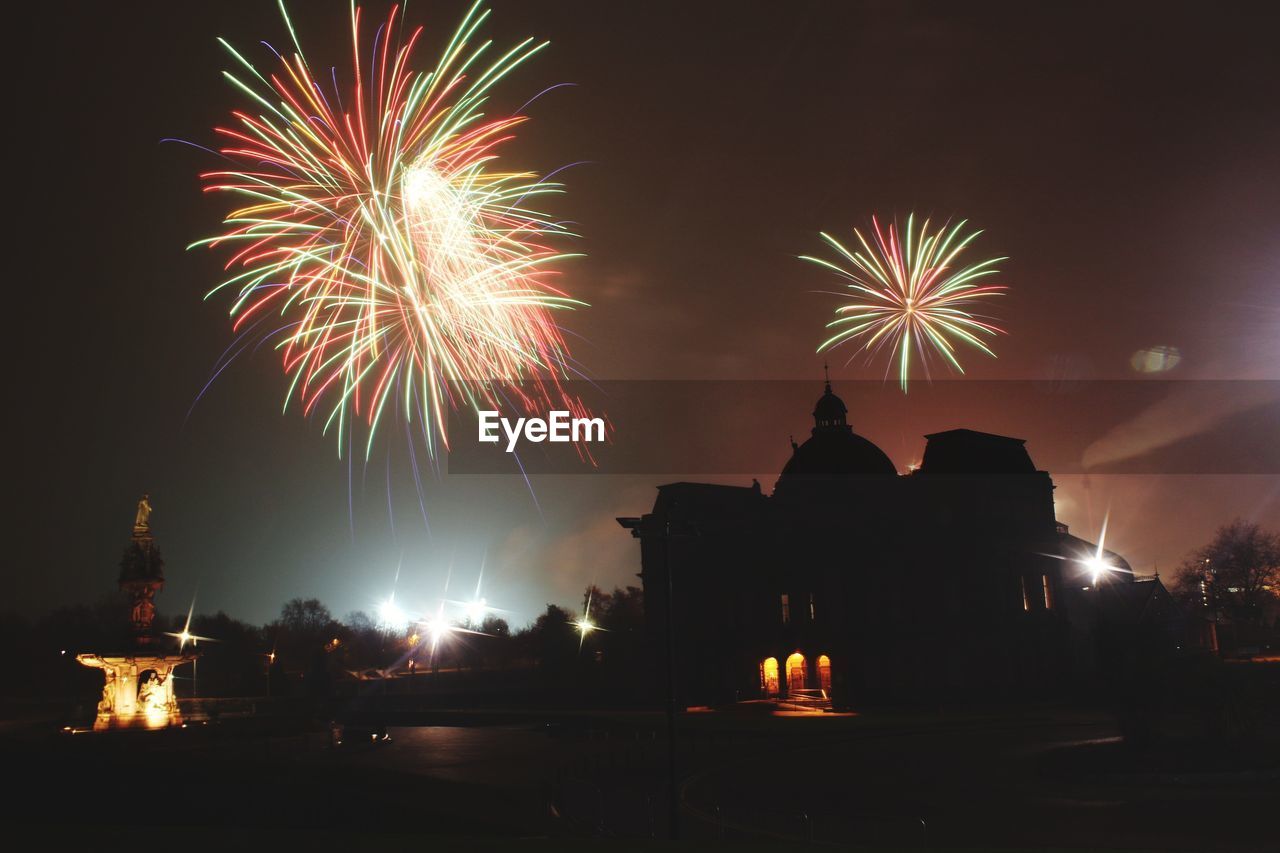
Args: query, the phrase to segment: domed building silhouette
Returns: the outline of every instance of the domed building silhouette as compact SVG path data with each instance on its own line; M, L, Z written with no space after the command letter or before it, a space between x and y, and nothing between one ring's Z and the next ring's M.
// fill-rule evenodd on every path
M902 476L882 449L852 430L846 406L828 382L814 408L811 436L793 448L770 495L756 483L749 487L683 482L661 485L650 513L617 520L640 541L647 624L655 649L664 648L670 600L679 698L683 704L713 704L761 698L848 708L883 702L943 701L1048 695L1087 685L1102 676L1122 645L1140 632L1168 643L1182 642L1181 616L1158 578L1138 579L1123 558L1075 537L1055 518L1052 477L1035 466L1021 439L962 429L930 434L919 467Z
M897 476L897 470L887 455L872 442L853 432L847 421L847 408L842 400L834 394L828 380L823 396L817 401L813 412L814 426L809 439L798 445L792 442L793 453L783 469L775 490L775 495L788 498L794 495L816 497L834 490L849 489L853 484L866 485L868 479L875 480Z

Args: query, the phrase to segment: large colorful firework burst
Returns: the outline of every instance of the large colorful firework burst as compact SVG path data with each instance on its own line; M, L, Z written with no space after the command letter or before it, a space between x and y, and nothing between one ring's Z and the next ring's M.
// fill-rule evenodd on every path
M916 229L914 215L909 215L902 235L894 222L883 228L876 217L872 217L871 241L856 227L853 232L861 248L851 250L825 231L819 236L838 253L846 265L807 255L800 257L838 273L854 293L852 301L835 309L838 317L826 327L837 331L817 348L819 353L849 342L858 342L870 359L887 347L890 352L889 366L897 363L901 389L907 392L913 350L927 371L930 351L939 354L955 371L964 372L957 356L958 344L968 344L994 357L992 349L981 339L1005 332L972 310L979 301L1005 293L1006 287L983 282L999 272L994 266L1007 258L995 258L968 265L957 262L960 255L981 232L964 233L965 220L931 231L929 219Z
M448 414L461 407L584 410L564 383L574 373L562 331L553 318L554 311L584 305L549 284L558 262L571 256L547 245L567 229L531 205L563 187L529 172L496 169L498 152L526 117L516 114L492 117L483 112L495 86L547 45L527 39L503 52L473 40L489 13L478 4L470 8L430 71L415 70L413 53L424 31L420 26L406 35L396 6L377 30L365 55L359 7L350 7L353 79L344 99L336 69L315 77L282 0L280 10L292 39L293 52L275 53L279 68L264 74L224 40L220 40L241 69L223 75L253 102L216 131L225 141L220 153L234 165L202 174L207 190L236 199L220 234L192 245L231 246L227 279L210 292L235 291L231 313L237 333L263 335L280 349L289 383L284 409L296 400L306 415L321 414L326 432L336 425L340 453L359 423L367 429L366 456L388 411L410 421L417 418L431 458L448 446Z

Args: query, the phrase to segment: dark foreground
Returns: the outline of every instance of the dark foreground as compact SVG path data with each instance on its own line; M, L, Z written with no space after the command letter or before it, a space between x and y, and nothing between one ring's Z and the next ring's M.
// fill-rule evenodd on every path
M46 842L57 837L136 845L149 834L183 846L232 843L251 849L282 844L403 847L434 838L445 849L570 848L608 837L611 849L645 849L667 836L666 746L661 715L529 715L455 713L404 721L386 743L352 726L338 739L325 729L270 733L229 722L166 732L97 736L9 726L0 741L9 789L0 808L6 822L44 827ZM993 714L780 717L748 713L687 715L681 722L679 830L689 846L820 846L922 849L1275 850L1280 771L1273 754L1178 756L1176 760L1137 760L1118 743L1111 718L1090 712L1027 710Z

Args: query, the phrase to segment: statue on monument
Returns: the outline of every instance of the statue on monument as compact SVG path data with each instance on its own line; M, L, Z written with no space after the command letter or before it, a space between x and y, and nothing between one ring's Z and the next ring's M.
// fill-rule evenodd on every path
M161 689L164 683L154 672L145 676L138 693L138 703L144 712L152 710L162 705L162 698Z
M109 717L115 712L115 698L117 686L117 672L113 669L104 669L105 675L105 681L102 695L97 707L97 715Z
M130 617L137 633L144 633L149 630L154 620L156 610L153 599L154 595L154 589L145 587L139 590L132 607Z
M135 533L149 532L149 519L152 512L152 508L149 501L149 494L144 494L141 499L137 504L134 527Z

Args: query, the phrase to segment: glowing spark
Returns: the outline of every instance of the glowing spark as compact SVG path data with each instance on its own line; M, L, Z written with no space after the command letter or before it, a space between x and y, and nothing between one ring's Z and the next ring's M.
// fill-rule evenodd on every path
M448 447L447 413L464 408L587 411L563 384L575 372L554 312L585 305L550 284L560 262L570 257L547 244L568 233L562 224L531 206L563 189L531 172L496 169L498 154L526 117L496 114L488 101L495 87L547 45L527 38L505 52L494 52L490 41L474 41L489 13L476 4L465 16L432 69L414 70L414 51L423 30L415 27L404 39L396 6L373 39L372 55L362 56L361 9L352 7L353 89L344 95L314 77L282 2L280 8L294 42L275 72L262 72L224 41L237 70L224 75L250 102L216 132L225 140L220 153L231 165L202 174L209 191L235 200L219 235L192 244L226 248L228 278L212 290L233 293L230 311L237 332L274 342L289 380L285 408L295 401L305 415L320 413L325 431L336 429L340 455L360 424L366 459L385 416L417 421L431 460ZM270 312L282 319L260 322Z
M928 371L930 353L938 354L956 371L964 372L957 355L958 344L969 344L994 358L995 354L982 339L1005 332L971 310L980 300L1004 294L1006 287L980 282L998 272L994 265L1007 258L996 258L969 265L957 264L958 257L981 232L963 235L964 221L931 232L928 220L916 231L913 215L907 217L905 233L900 236L896 223L884 227L872 217L872 241L855 228L854 233L861 248L851 250L827 233L821 233L822 239L840 255L837 263L811 256L800 257L828 269L846 279L854 300L836 309L838 317L826 327L837 331L817 348L820 353L848 342L860 342L869 359L888 346L890 365L897 363L901 390L907 391L913 351Z

